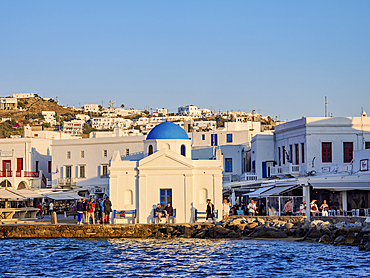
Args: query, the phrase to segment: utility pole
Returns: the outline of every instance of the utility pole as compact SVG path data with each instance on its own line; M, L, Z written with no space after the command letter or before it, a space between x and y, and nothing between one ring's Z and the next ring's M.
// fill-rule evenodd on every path
M325 117L329 116L328 115L327 113L327 109L329 102L327 100L327 96L325 96Z

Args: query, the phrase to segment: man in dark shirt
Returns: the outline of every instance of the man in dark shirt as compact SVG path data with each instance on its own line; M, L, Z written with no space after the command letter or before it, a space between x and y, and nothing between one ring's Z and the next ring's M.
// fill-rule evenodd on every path
M83 198L82 201L83 208L82 212L83 210L84 223L87 224L88 224L87 221L87 203L85 198Z
M105 199L103 206L104 204L104 210L106 217L106 223L109 224L110 222L110 215L112 211L112 204L110 200L109 201L109 197L106 197L106 201Z
M164 210L165 211L166 221L167 224L168 220L169 216L173 216L173 206L172 208L171 203L168 203Z

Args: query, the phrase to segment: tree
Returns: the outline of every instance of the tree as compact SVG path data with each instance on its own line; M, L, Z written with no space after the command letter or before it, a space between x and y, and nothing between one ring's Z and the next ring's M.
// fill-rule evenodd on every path
M103 108L102 105L98 105L99 111L102 111Z
M122 103L120 107L123 108L126 106L123 104Z

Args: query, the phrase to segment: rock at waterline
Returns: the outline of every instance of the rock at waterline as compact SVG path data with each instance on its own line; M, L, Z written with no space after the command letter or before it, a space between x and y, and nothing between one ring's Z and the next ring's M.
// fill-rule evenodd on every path
M249 235L249 237L256 238L285 238L287 237L286 233L276 228L271 227L261 226L262 227L255 228L253 232Z

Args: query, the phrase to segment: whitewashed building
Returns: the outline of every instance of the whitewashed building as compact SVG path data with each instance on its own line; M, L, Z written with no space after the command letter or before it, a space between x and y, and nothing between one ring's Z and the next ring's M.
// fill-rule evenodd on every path
M109 172L108 167L114 151L120 151L121 155L131 159L143 158L143 144L144 136L132 136L120 137L115 137L92 138L84 139L54 140L52 144L52 155L53 164L52 181L53 187L78 187L81 191L84 190L86 194L92 194L92 196L101 197L105 194L108 194L108 186Z
M132 120L118 117L100 117L96 118L91 118L91 127L99 130L102 129L112 129L116 127L124 129L128 129L131 125L132 124Z
M13 94L13 98L21 99L26 98L31 98L35 97L34 93L30 92L28 93L15 93Z
M83 107L83 111L86 112L98 113L100 112L99 105L97 104L85 104Z
M48 123L52 126L56 125L55 112L56 111L43 111L41 112L43 117L44 117L44 122Z
M83 132L83 126L85 122L84 120L79 120L75 119L68 122L64 122L63 127L63 132L68 134L75 135L81 135Z
M7 97L9 98L0 98L0 110L16 110L17 108L17 98L13 98Z
M245 174L249 172L250 146L251 138L256 134L261 132L261 126L260 122L248 122L244 123L226 122L225 127L207 132L195 132L189 133L189 137L191 138L193 147L192 154L193 159L213 159L217 149L221 149L223 156L224 171L223 172L223 179L224 183L243 180L256 179L255 175Z
M143 143L144 156L139 159L127 159L121 156L121 152L116 150L110 165L109 191L114 210L137 210L137 223L152 223L154 209L159 202L164 208L169 201L176 210L176 221L180 223L188 222L194 222L196 211L205 211L208 197L215 205L215 209L219 211L218 217L221 218L222 191L222 160L219 152L216 160L191 160L191 142L183 129L170 122L165 122L153 128ZM116 223L127 221L127 219L115 219Z
M27 189L46 188L51 178L51 164L52 160L51 155L51 144L52 140L39 138L5 138L0 140L0 165L1 169L0 174L0 186L17 190L22 189Z

